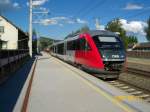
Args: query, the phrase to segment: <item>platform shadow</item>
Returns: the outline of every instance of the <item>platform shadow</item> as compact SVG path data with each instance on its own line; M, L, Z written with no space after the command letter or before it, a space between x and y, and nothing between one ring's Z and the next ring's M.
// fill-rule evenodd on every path
M27 78L32 66L35 59L35 57L31 58L33 59L29 59L29 61L28 61L16 72L12 74L11 75L6 82L1 85L0 86L0 112L12 112L15 105L22 89L25 82Z

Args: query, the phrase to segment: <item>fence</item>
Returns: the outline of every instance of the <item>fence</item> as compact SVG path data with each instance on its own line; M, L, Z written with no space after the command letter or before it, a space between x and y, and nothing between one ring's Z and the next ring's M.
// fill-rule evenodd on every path
M16 70L18 69L16 68L19 68L22 63L25 58L26 60L26 57L29 57L29 51L27 50L0 50L0 79L2 79L2 78L7 76L7 74L8 74Z
M150 60L150 51L127 51L127 56L129 57L142 58L149 58Z

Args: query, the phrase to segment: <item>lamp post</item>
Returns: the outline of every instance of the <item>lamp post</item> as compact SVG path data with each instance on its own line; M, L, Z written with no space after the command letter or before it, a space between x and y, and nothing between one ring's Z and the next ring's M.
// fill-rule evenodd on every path
M30 0L29 3L29 52L31 58L32 56L32 0Z

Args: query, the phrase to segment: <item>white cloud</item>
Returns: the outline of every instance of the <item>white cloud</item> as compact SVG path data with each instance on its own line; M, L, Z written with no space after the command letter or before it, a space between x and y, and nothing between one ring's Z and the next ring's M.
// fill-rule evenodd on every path
M11 2L10 0L2 0L4 1L0 0L0 11L4 12L7 11L13 10L16 9L21 8L19 3L15 2Z
M39 6L44 4L49 0L36 0L32 2L32 5L35 6Z
M40 7L39 9L43 11L48 11L48 9L44 7Z
M26 5L29 6L29 2L26 2Z
M39 23L43 25L56 25L63 26L63 24L75 24L75 23L79 24L83 24L87 23L87 22L78 18L76 19L71 18L62 16L58 17L55 17L47 19L43 19L38 22L33 22L35 23Z
M86 24L87 22L88 21L82 20L79 18L77 18L76 21L77 23L82 24Z
M143 6L138 4L129 3L125 6L126 7L122 9L129 10L136 10L143 9Z
M122 28L124 28L127 32L132 33L134 33L140 35L145 35L144 29L147 25L147 23L142 21L132 21L128 22L128 21L124 19L120 19L121 25L122 23Z
M10 9L11 5L10 0L2 0L4 1L0 0L0 11L5 11Z
M54 25L58 24L59 23L55 20L49 19L45 19L40 22L44 25L51 25L49 24Z
M69 18L62 16L58 17L54 17L50 19L57 20L68 20Z
M10 0L1 0L0 3L1 4L9 4L10 2Z
M15 2L14 4L13 2L13 7L16 8L20 8L20 7L19 3Z

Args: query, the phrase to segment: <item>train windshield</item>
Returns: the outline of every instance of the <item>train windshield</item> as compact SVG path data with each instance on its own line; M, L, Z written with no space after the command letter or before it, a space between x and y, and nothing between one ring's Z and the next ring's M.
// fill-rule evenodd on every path
M100 42L117 42L117 39L114 37L103 37L99 36L98 38Z
M94 42L95 42L97 47L99 48L97 49L123 49L123 45L121 41L118 37L110 36L97 36L93 37Z
M108 59L124 59L125 55L125 52L124 47L122 41L118 38L120 37L110 36L94 36L93 39L99 51L101 56L102 56L103 60Z

